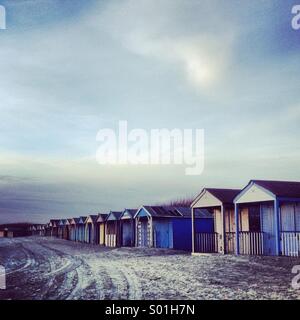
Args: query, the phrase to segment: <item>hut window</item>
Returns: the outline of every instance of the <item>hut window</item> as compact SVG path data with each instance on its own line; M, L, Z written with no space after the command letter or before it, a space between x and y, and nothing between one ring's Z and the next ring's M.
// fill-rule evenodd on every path
M261 223L260 214L260 210L259 206L254 206L249 208L249 231L252 232L260 232L261 230Z

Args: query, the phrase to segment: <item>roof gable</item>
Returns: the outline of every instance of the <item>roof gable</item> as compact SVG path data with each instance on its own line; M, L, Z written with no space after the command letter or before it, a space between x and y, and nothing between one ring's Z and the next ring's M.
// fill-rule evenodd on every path
M93 223L93 224L97 222L97 220L98 216L96 215L90 215L86 218L85 223Z
M78 224L78 223L80 219L81 218L72 218L70 224L74 225Z
M120 218L122 214L122 212L111 211L108 216L106 220L107 221L113 221L120 220Z
M278 181L258 180L253 180L250 182L252 182L261 187L269 191L278 197L295 198L300 198L300 182L292 181Z
M80 217L78 223L79 224L84 224L87 217Z
M248 185L238 194L234 200L234 202L238 204L243 203L266 202L264 201L274 201L276 197L276 195L274 194L269 190L259 185L253 181L250 181Z
M162 206L144 206L139 209L135 215L135 217L139 216L140 217L144 216L159 217L190 217L191 215L191 209L187 207L182 207Z
M201 192L195 199L192 204L191 207L211 207L225 205L233 205L234 198L242 191L240 189L236 189L216 188L204 188Z
M133 219L137 211L137 209L125 209L122 214L120 218L121 219Z
M206 189L203 189L202 191L192 204L192 208L201 208L210 207L221 206L222 204L222 202Z
M97 221L98 223L102 223L105 222L108 216L108 214L98 214Z
M66 221L66 219L63 219L59 220L59 221L58 225L61 226L67 225L66 224L67 219Z

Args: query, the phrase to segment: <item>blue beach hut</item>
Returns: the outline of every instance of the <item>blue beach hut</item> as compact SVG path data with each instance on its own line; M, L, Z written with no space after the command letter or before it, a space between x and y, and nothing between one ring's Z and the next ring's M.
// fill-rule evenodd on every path
M192 233L191 212L191 208L181 207L159 206L144 206L139 209L135 215L136 223L136 246L141 247L169 248L173 249L191 251L192 247ZM198 213L196 218L195 223L199 229L203 230L203 232L211 232L213 229L213 220L210 214L205 210Z

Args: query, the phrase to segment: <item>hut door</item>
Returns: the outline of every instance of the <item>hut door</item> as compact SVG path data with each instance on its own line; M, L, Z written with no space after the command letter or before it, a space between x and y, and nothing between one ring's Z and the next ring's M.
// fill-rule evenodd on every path
M122 245L125 246L131 246L131 238L132 234L131 225L131 221L123 221L122 230Z
M99 229L100 236L99 234L100 238L100 245L104 245L105 234L104 223L101 223L100 226L100 231Z
M274 209L273 205L262 205L261 208L262 230L264 234L264 254L267 255L276 255L276 243L275 232L274 213Z
M169 248L169 222L167 221L157 221L155 225L154 235L155 237L154 242L154 246L157 248Z

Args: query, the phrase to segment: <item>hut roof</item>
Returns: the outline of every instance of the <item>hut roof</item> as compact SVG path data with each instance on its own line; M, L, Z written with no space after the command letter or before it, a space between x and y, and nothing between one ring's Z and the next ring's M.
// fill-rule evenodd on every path
M111 221L120 220L120 218L122 214L122 212L115 211L111 211L108 215L106 221Z
M86 224L89 219L93 222L91 223L96 223L97 221L98 215L91 215L87 216L87 217L85 221Z
M121 216L120 219L133 219L135 215L138 210L139 209L124 209L124 211L123 211Z
M272 193L276 196L280 197L295 198L300 198L300 182L284 181L278 181L258 180L251 180L248 185L251 183L254 183L266 189Z
M102 222L106 221L106 220L108 216L108 214L100 213L99 213L97 218L97 222L101 223Z

